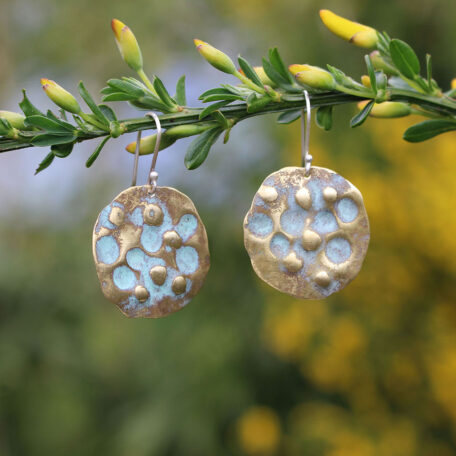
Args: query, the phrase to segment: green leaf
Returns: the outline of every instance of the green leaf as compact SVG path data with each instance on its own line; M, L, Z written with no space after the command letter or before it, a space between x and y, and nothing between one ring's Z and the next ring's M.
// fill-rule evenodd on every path
M86 162L86 167L89 169L98 157L100 153L104 146L110 138L110 136L106 136L100 143L96 148L94 152L91 155Z
M244 75L248 78L254 83L260 87L263 87L263 84L254 69L248 61L241 56L240 57L239 55L238 60L240 67L244 73Z
M31 144L39 147L56 145L57 144L64 144L74 142L76 139L76 135L66 134L65 135L61 134L60 135L56 134L50 134L44 133L46 134L41 134L36 136L31 140Z
M389 49L392 61L398 70L407 78L412 79L420 73L420 64L417 56L412 48L408 44L401 40L393 39L389 45Z
M359 113L352 118L350 122L350 126L353 128L362 125L367 118L374 105L374 100L370 100L366 105Z
M50 166L50 165L53 161L55 157L54 153L51 151L43 160L39 165L35 172L35 175L42 171L48 167Z
M301 110L294 110L292 111L287 111L283 112L278 116L277 121L280 124L289 124L301 117Z
M198 100L202 100L208 96L213 95L224 95L222 94L230 95L234 93L226 88L220 87L218 87L208 90L199 96ZM235 93L236 95L240 95L240 93Z
M371 85L372 91L373 89L374 94L377 94L377 82L375 74L375 70L371 60L370 55L366 54L368 55L365 55L365 60Z
M135 100L130 100L128 103L140 109L148 110L152 109L164 112L168 111L168 107L158 100L158 98L149 96L145 96Z
M43 113L32 104L28 98L24 89L23 92L23 99L19 104L20 107L26 116L39 115L45 116L44 115L44 113Z
M108 106L107 105L100 104L98 107L106 118L110 121L116 121L117 119L115 112Z
M208 106L200 112L199 119L201 120L208 116L222 107L223 107L227 105L232 102L230 101L220 101Z
M282 87L287 87L285 86L290 85L288 79L284 77L274 68L270 62L269 62L264 58L263 57L262 62L263 68L267 76L274 82L278 85Z
M376 82L377 86L377 90L382 90L386 89L388 81L387 77L386 76L383 71L376 71L375 74Z
M127 94L134 98L138 98L146 94L145 91L130 82L125 81L117 79L111 79L107 81L107 82L110 87L117 90L117 92L122 92Z
M332 119L333 107L331 106L322 106L317 109L316 116L316 122L318 126L326 131L330 130L332 128L333 118Z
M216 141L222 132L223 131L220 127L216 127L206 131L193 140L188 149L185 158L185 164L188 169L191 170L198 168L206 159L212 146Z
M0 133L1 135L5 135L9 133L12 129L12 127L10 123L7 119L3 118L0 118Z
M56 157L63 158L67 157L72 152L74 144L72 143L69 143L65 144L55 145L51 146L51 150L54 154Z
M162 81L161 81L156 75L154 80L153 85L159 97L164 104L169 107L174 108L176 105L176 103L169 94L164 85Z
M218 122L221 128L225 129L229 128L230 125L228 121L221 111L217 110L213 112L213 118Z
M218 94L214 94L206 97L202 100L204 104L205 103L213 101L217 101L221 100L228 101L243 100L243 97L238 95L230 94L224 94L216 95Z
M53 120L42 115L33 115L25 118L25 125L32 127L36 127L51 133L62 134L68 134L69 131L74 132L76 127L68 123L57 120L59 119Z
M293 77L284 63L278 51L277 47L269 49L269 58L270 62L275 69L287 80L289 84L293 85L295 81Z
M433 89L432 76L432 58L430 54L426 54L426 62L427 80L428 86L431 91Z
M419 142L424 141L431 138L443 133L456 130L456 121L452 120L438 119L430 119L432 120L427 120L412 126L407 129L402 138L409 142Z
M117 101L132 101L137 99L137 97L125 93L119 92L118 92L106 95L102 98L103 103L104 102Z
M103 113L99 108L85 87L82 81L80 81L78 87L79 93L98 120L103 124L107 126L109 125L109 120L105 117Z
M176 85L176 93L175 98L177 102L180 106L186 106L187 101L186 100L185 78L185 75L184 75L179 78L179 79Z

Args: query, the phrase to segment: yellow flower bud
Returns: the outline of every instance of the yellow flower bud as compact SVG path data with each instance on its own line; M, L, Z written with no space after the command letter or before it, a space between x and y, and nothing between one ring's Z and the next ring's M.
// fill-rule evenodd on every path
M361 47L366 47L368 48L375 47L378 41L378 38L376 30L370 27L349 20L335 14L328 10L324 9L320 11L320 16L322 21L327 28L336 35L343 39Z
M149 136L142 138L140 144L139 154L142 155L152 154L154 151L157 138L157 133ZM172 138L166 135L166 131L162 136L159 150L163 150L171 145L175 142L177 138ZM126 150L131 153L135 155L136 147L136 141L135 141L127 145Z
M371 84L370 77L366 75L362 75L361 77L361 81L364 86L368 88L371 88Z
M5 119L9 122L12 127L18 129L23 130L27 129L24 124L25 117L22 115L18 113L7 111L0 110L0 117Z
M55 82L45 78L41 78L41 84L45 92L52 101L57 105L63 109L71 113L76 114L80 113L81 109L78 103L72 94L67 91Z
M453 80L452 78L451 85L451 89L454 90L456 89L456 78L454 78Z
M215 48L209 44L198 39L194 39L194 43L197 49L202 56L213 66L219 70L226 73L231 74L235 74L236 70L235 66L231 59L225 54L221 51Z
M409 105L405 103L399 102L385 102L381 103L375 103L369 115L372 117L381 118L395 118L407 116L411 113L411 109ZM358 103L357 106L361 111L369 101L365 100Z
M124 61L132 70L138 71L142 69L143 63L142 54L138 43L133 33L129 27L117 19L113 19L111 22L111 26L114 33L117 45Z
M333 77L329 72L318 67L305 64L305 65L294 64L289 66L290 72L294 75L296 80L300 83L310 87L322 90L330 90L334 89L335 85L335 81Z

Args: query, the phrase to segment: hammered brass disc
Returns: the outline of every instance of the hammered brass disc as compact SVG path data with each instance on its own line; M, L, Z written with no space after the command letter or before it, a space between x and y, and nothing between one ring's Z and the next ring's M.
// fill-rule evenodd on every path
M100 214L94 227L93 240L93 253L98 276L104 295L119 307L122 312L129 317L143 317L156 318L168 315L181 309L196 295L203 283L210 266L208 243L205 228L192 202L187 196L173 188L157 187L154 196L149 195L150 186L138 186L129 188L118 195Z
M370 236L368 219L361 194L350 182L334 172L324 168L312 167L309 176L305 177L305 168L286 167L268 176L261 185L244 220L244 241L254 269L258 276L267 283L278 290L299 298L310 299L320 299L340 290L356 277L361 267L367 251Z

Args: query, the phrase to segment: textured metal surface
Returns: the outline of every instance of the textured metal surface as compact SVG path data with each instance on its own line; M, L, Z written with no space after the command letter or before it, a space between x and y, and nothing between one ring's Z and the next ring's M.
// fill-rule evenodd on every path
M370 236L368 219L361 194L350 182L334 172L324 168L311 167L309 178L305 176L305 168L286 167L268 176L261 185L244 220L244 241L254 269L260 278L275 288L296 297L310 299L321 299L343 288L358 274L367 251Z
M93 240L93 253L98 275L104 295L119 307L124 314L130 317L146 317L155 318L162 317L181 309L196 295L203 283L210 266L209 250L205 228L191 200L184 194L172 188L158 186L153 197L149 192L151 187L146 185L129 188L118 195L100 214L94 227Z

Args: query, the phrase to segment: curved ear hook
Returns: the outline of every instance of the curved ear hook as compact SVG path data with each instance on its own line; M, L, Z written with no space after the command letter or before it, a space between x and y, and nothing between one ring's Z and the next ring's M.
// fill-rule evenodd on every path
M158 174L155 169L162 136L162 129L161 124L159 118L156 113L151 111L145 115L154 119L157 132L157 136L155 144L152 162L147 182L152 188L150 193L152 194L155 193L158 178ZM132 186L136 185L138 166L140 146L142 132L138 130L135 152L134 170L133 173Z
M302 109L301 112L301 140L302 162L302 166L305 167L305 175L308 176L309 175L313 157L309 152L310 129L311 125L311 107L309 95L306 89L303 92L305 97L306 103L306 110Z

